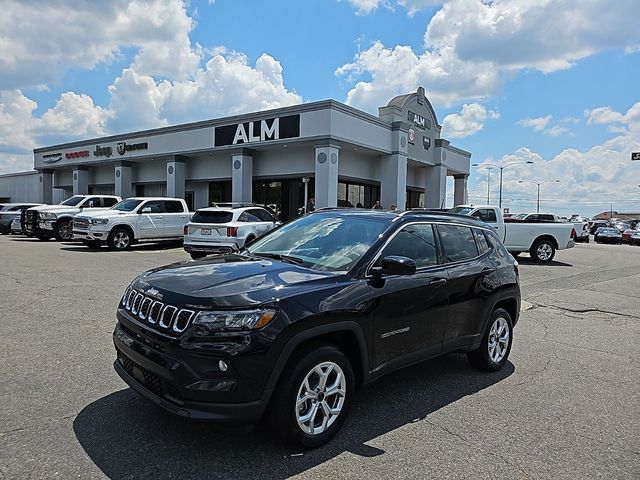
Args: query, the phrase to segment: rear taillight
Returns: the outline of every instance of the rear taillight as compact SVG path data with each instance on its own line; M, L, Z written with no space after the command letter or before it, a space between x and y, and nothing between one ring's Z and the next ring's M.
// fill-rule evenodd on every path
M187 225L186 224L183 228L183 235L187 235L189 231L189 229Z
M571 234L571 238L576 238L577 236L577 234L575 228L573 228Z
M238 227L227 227L227 237L237 237L238 231Z

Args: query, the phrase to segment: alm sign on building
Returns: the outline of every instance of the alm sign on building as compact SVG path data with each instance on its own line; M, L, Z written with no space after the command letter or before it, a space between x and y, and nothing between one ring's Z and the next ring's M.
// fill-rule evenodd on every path
M214 145L217 147L221 146L238 145L299 137L300 133L300 115L289 115L291 116L278 117L274 118L228 125L219 127L215 127L214 140Z

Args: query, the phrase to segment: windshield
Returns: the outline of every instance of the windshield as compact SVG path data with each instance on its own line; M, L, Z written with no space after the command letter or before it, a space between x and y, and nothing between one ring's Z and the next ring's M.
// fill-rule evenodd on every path
M229 211L196 211L191 221L195 223L220 224L227 223L231 222L233 217L233 212Z
M335 213L309 215L293 221L275 230L263 238L256 241L245 251L255 255L279 255L294 257L300 261L303 266L324 271L347 271L356 263L387 228L391 225L389 221L383 219L369 218L359 215L335 216Z
M464 215L468 215L475 207L463 207L460 206L452 208L447 212L451 213Z
M127 199L120 202L113 206L112 209L116 210L121 211L129 212L134 210L142 201L142 200L131 199Z
M73 196L62 202L60 205L71 206L75 206L79 204L85 197L81 196Z

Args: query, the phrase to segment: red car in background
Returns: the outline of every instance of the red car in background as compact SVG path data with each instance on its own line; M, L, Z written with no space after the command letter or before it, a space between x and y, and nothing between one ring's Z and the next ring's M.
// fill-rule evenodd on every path
M638 230L631 228L626 228L622 233L622 242L625 243L631 243L631 236Z

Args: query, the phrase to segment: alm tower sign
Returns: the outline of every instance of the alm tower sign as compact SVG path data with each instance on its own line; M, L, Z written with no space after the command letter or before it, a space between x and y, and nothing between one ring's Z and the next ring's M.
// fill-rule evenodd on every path
M291 116L278 117L274 118L228 125L215 128L215 139L214 144L216 147L234 145L242 145L250 143L270 141L291 138L296 138L300 136L300 115L289 115Z

